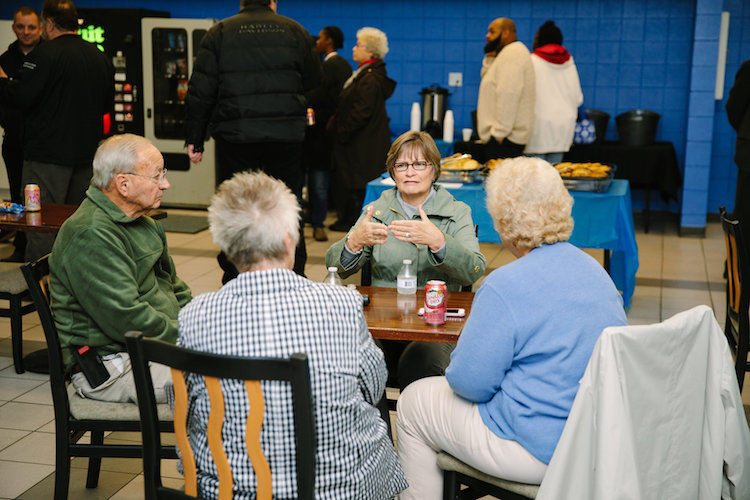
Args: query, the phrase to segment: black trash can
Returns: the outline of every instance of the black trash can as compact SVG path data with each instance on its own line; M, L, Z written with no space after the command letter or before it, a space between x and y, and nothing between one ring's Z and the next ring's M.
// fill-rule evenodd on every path
M584 112L589 120L593 121L595 127L596 137L594 144L599 144L604 141L606 134L610 117L608 113L600 110L589 108L585 108Z
M623 145L640 146L652 144L656 137L658 122L661 114L647 110L637 109L622 113L616 117L616 124L620 141Z

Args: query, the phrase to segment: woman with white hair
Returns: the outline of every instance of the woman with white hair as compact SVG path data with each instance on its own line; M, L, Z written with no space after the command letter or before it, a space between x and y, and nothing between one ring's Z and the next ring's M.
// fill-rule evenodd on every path
M383 172L386 156L390 146L389 118L386 111L385 102L393 93L397 83L387 76L384 59L389 50L386 34L376 28L366 27L357 31L357 44L352 48L353 60L360 65L345 83L339 98L339 103L330 127L334 135L334 150L333 154L335 197L339 219L330 229L338 231L347 231L357 220L361 212L367 182L375 178Z
M502 162L486 181L487 205L503 244L517 259L493 271L482 283L444 377L423 378L409 385L399 397L397 422L399 458L410 486L398 498L427 500L442 498L443 476L436 464L436 454L442 449L484 473L514 481L539 484L559 439L595 343L604 327L626 325L622 300L606 271L591 257L567 242L573 227L572 200L555 168L542 159L524 157Z
M370 335L362 310L362 296L355 291L313 282L292 272L299 225L299 206L295 195L284 183L259 171L239 173L221 184L209 207L209 223L214 240L240 273L216 292L201 294L180 312L178 344L188 348L226 355L286 358L299 351L308 355L315 418L316 454L315 497L389 500L406 486L394 449L375 404L383 394L387 374L383 356ZM274 479L274 498L297 498L290 388L265 386L266 417L259 436ZM245 445L245 431L248 403L242 381L225 381L224 447L235 472L233 499L255 498L256 483ZM191 374L188 381L191 421L189 437L195 453L201 498L216 498L218 489L216 470L206 445L205 428L210 403L203 378Z

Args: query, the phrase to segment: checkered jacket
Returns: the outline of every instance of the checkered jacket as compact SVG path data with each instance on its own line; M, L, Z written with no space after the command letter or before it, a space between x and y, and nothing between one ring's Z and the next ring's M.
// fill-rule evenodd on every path
M386 371L382 353L375 345L367 329L359 294L345 288L314 283L285 269L241 273L218 291L197 296L179 315L179 344L192 349L222 354L246 356L287 357L296 352L306 353L309 358L317 438L315 490L317 499L389 499L407 486L388 436L385 424L374 406L384 391ZM260 442L272 472L274 499L291 499L297 497L291 393L286 383L262 382L266 406ZM224 380L226 414L223 434L225 447L234 476L235 499L255 498L256 480L245 447L245 418L248 413L248 402L241 382ZM207 445L205 430L210 405L202 377L188 375L188 386L190 406L189 437L195 453L201 491L206 498L216 498L218 490L217 472Z

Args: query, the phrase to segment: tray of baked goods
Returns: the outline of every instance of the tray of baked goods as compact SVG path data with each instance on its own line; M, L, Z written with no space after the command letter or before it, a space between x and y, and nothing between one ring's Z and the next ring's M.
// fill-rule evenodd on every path
M581 163L564 162L554 165L562 177L564 185L568 190L579 191L606 192L615 174L616 166L611 164L604 164L596 162L592 163Z
M481 164L470 156L470 154L462 154L458 153L448 157L441 159L441 172L439 180L446 181L469 183L480 181L480 170Z

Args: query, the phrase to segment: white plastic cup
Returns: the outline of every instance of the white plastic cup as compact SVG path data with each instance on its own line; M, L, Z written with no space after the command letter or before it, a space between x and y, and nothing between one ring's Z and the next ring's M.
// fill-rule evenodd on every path
M470 141L472 135L472 131L474 131L470 128L463 128L462 131L462 137L464 142L466 142Z

